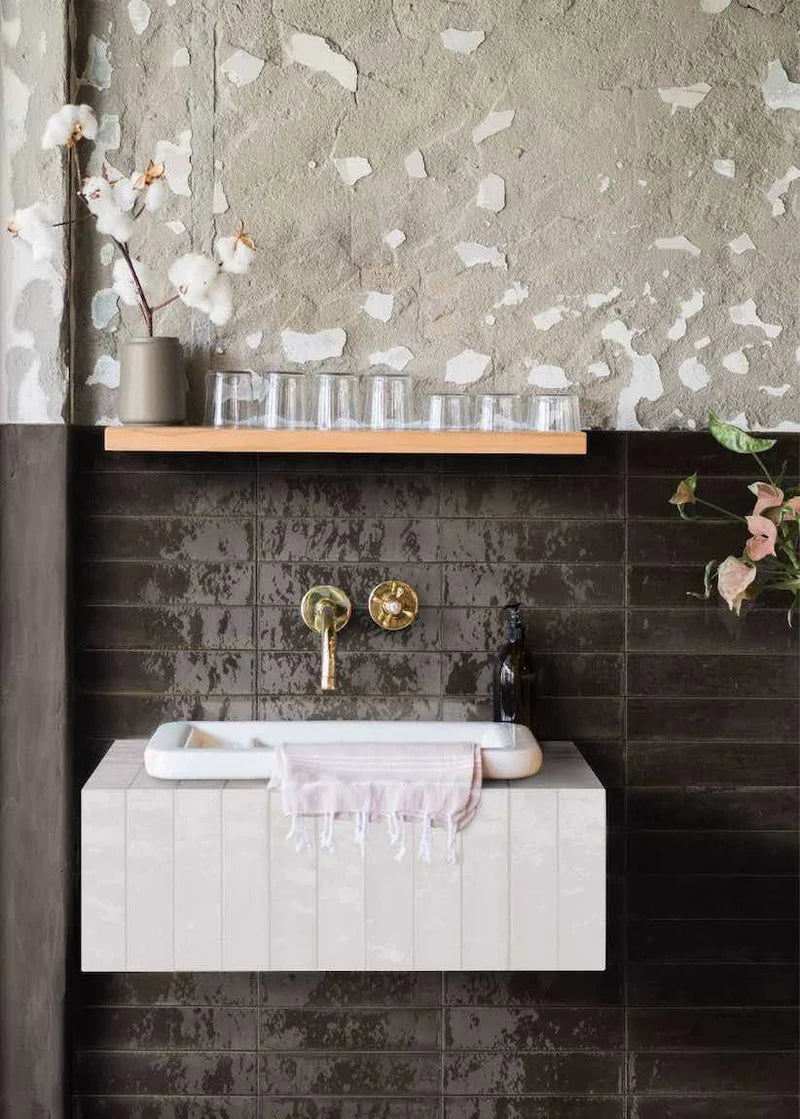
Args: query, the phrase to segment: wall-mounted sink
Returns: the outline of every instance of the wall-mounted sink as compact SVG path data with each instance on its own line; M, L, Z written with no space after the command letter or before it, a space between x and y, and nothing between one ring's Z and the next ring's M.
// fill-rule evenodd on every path
M395 743L472 742L481 746L484 778L508 780L530 777L541 768L542 751L532 732L524 726L489 722L313 721L292 721L230 722L181 721L162 724L148 742L144 754L146 772L153 777L175 780L240 780L265 779L271 777L274 748L281 743L310 743L375 742L384 745Z

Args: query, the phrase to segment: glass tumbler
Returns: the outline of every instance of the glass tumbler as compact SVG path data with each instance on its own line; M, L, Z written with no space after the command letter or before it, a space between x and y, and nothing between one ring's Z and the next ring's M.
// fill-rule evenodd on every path
M262 423L265 428L270 429L304 428L308 426L308 403L307 380L305 373L285 372L271 372L263 375L264 388L263 393Z
M426 426L430 430L462 430L469 427L468 410L468 398L464 392L456 393L433 393L429 395Z
M560 394L535 394L531 399L529 410L529 425L533 430L549 432L580 431L581 425L579 400L577 394L562 393Z
M315 392L313 424L320 430L351 430L361 426L360 378L354 374L322 372L316 375L314 387Z
M220 427L235 427L248 426L255 421L258 392L257 380L250 371L213 371L206 374L206 388L204 422L207 426Z
M401 374L374 374L367 379L364 419L365 426L373 430L402 429L412 426L412 400L410 376Z
M475 404L475 420L474 425L476 429L486 431L504 431L518 429L521 425L521 398L519 394L510 393L478 394Z

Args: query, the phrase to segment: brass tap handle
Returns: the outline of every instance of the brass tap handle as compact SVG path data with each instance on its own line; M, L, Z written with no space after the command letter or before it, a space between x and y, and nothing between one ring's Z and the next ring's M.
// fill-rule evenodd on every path
M374 622L382 628L389 630L404 629L413 623L419 613L419 603L416 591L408 584L400 580L391 579L381 583L373 589L369 599L369 612Z
M336 664L337 634L348 622L352 614L352 605L347 595L339 588L326 585L312 587L304 596L301 603L301 615L308 628L320 634L322 639L321 656L321 690L333 692L336 688Z

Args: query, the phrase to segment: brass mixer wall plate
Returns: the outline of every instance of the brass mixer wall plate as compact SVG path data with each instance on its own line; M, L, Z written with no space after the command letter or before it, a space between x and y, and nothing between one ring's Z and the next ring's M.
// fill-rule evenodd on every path
M382 628L391 631L404 629L411 625L419 614L419 600L416 591L406 582L396 579L390 579L380 583L372 590L369 600L369 613L375 623Z

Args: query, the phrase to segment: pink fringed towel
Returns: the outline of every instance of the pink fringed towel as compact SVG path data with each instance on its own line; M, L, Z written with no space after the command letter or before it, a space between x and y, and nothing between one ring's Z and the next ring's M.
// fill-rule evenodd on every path
M352 818L356 840L364 850L368 822L386 819L391 846L396 848L396 859L402 859L406 849L406 824L417 821L422 824L418 858L430 862L432 827L447 828L448 861L456 862L456 836L474 817L480 801L482 771L480 746L470 743L386 743L326 744L280 744L276 749L272 785L280 788L283 811L291 821L288 838L294 838L299 851L309 845L307 818L324 818L320 847L333 851L333 820Z

